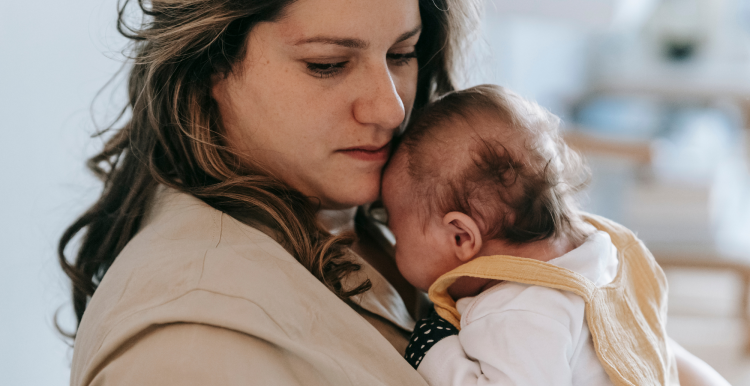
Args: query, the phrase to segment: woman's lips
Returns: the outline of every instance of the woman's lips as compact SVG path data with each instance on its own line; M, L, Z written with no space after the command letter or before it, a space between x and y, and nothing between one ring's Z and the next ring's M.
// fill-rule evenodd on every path
M365 146L348 148L339 150L342 153L356 159L367 161L374 161L383 162L387 161L389 155L391 142L389 142L380 147L374 146Z

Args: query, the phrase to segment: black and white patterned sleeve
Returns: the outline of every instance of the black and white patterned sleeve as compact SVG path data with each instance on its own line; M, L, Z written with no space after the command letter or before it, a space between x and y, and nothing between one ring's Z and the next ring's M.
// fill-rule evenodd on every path
M449 336L458 334L458 330L451 324L433 311L428 317L417 322L414 330L410 338L410 341L405 353L405 358L411 365L416 370L429 349L441 340Z

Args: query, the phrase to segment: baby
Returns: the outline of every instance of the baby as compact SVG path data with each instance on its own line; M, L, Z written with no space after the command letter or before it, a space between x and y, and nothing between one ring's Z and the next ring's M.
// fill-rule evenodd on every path
M630 232L611 221L579 212L573 196L587 181L588 173L580 157L566 146L558 131L559 119L542 108L499 86L484 85L449 94L417 113L383 174L382 197L396 241L395 261L404 277L414 286L429 293L438 314L417 324L405 357L431 385L501 384L506 385L540 385L677 384L675 364L665 344L666 286L664 276L645 247Z

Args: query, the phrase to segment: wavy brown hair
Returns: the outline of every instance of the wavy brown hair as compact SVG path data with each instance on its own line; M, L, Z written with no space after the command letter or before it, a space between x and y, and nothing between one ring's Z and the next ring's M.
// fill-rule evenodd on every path
M353 241L353 236L332 236L317 222L315 201L260 170L242 163L222 142L223 131L217 105L210 95L212 76L227 76L244 57L247 37L257 23L277 20L294 0L125 0L119 6L118 31L129 39L132 65L129 69L128 86L129 101L120 115L131 117L117 128L115 124L99 133L109 135L104 148L87 162L88 167L103 183L103 191L99 199L63 233L58 248L59 262L72 283L73 304L79 325L89 300L116 257L137 232L158 187L165 186L193 195L213 207L251 225L262 224L294 257L335 294L343 299L368 290L369 281L352 288L343 288L341 279L360 267L345 258L346 249ZM474 3L464 0L419 0L423 31L416 47L419 69L415 109L419 109L436 96L455 89L451 74L470 20L477 16ZM66 248L75 237L81 238L73 259L66 258ZM131 25L133 10L140 14L141 20ZM66 335L74 338L75 331Z

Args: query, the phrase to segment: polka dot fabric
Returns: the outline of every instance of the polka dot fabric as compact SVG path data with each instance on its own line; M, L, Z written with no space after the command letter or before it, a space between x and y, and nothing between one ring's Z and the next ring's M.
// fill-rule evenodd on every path
M411 365L416 370L427 352L427 351L443 338L453 335L458 334L458 330L452 325L433 311L430 316L417 322L414 330L410 338L410 342L405 353L405 358Z

